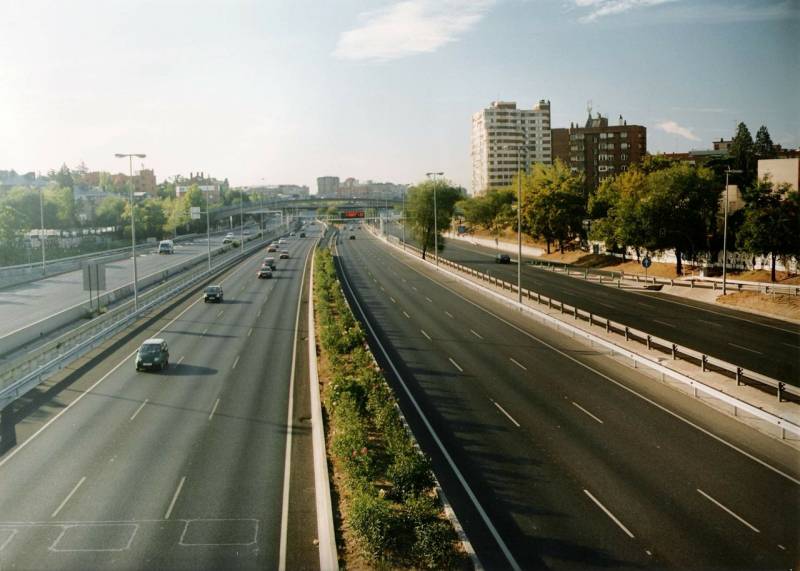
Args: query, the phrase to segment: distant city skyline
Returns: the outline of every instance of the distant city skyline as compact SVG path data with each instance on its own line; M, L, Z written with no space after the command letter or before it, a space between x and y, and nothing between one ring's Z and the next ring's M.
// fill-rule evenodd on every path
M144 152L148 157L135 166L154 169L159 179L200 170L239 186L294 183L316 189L316 177L330 175L399 183L419 182L429 170L443 171L455 184L471 187L470 131L472 115L495 100L514 101L521 108L533 108L542 98L551 101L552 128L585 122L588 106L613 120L618 116L647 127L650 153L710 148L714 140L732 137L740 120L753 131L766 124L775 142L787 147L800 147L800 37L800 5L794 0L423 0L321 3L304 0L288 3L237 0L225 3L181 0L147 3L89 0L61 4L31 0L4 6L5 29L0 37L0 169L43 172L85 162L91 170L127 171L113 153Z

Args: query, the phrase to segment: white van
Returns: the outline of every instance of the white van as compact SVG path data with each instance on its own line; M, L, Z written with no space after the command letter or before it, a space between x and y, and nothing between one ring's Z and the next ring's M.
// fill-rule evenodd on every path
M159 254L174 254L174 244L172 240L163 240L159 242L158 251Z

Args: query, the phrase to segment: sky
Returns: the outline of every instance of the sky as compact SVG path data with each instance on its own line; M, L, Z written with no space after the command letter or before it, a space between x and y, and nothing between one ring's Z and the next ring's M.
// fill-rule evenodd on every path
M327 175L403 183L419 182L428 171L443 171L451 181L469 188L471 115L498 99L530 108L541 99L551 100L553 128L585 121L589 104L595 113L647 126L650 153L710 148L712 140L731 137L742 120L754 134L763 123L776 143L800 147L800 0L165 0L2 0L0 27L0 169L48 172L64 163L73 168L83 161L90 170L127 171L127 164L114 153L147 153L133 168L154 168L158 180L200 171L237 185L304 184L316 191L316 177Z

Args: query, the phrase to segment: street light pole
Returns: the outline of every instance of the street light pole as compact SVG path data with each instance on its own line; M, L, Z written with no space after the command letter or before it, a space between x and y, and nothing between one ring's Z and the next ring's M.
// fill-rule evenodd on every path
M438 228L437 197L436 193L437 185L437 176L443 176L444 172L430 172L425 174L433 180L434 215L434 248L435 262L437 269L439 264L438 255Z
M742 170L733 170L729 168L726 171L725 199L724 210L724 221L723 244L723 289L722 296L726 295L727 289L727 226L729 202L728 196L729 180L729 174L741 174Z
M518 174L517 197L517 219L518 225L517 229L518 253L517 283L518 287L518 303L522 304L521 281L522 247L521 228L521 191L522 181L521 154L522 148L521 145L518 149Z
M244 253L244 236L243 231L244 227L243 220L243 200L244 192L240 189L240 242L241 252Z
M405 251L406 247L405 238L406 214L405 202L406 194L406 189L404 186L402 196L403 203L402 204L402 234L403 250Z
M138 274L136 256L135 219L134 188L132 174L132 157L143 158L147 156L142 153L136 153L130 154L116 153L114 157L121 158L129 158L129 171L130 193L131 219L132 245L133 269L134 310L138 310Z
M46 264L45 241L44 229L43 214L43 190L41 186L39 186L40 212L40 235L42 258L42 267L43 275L47 274L46 273Z
M210 273L212 266L211 258L210 237L210 226L209 197L209 193L210 192L206 191L206 208L207 230L207 247L208 269Z

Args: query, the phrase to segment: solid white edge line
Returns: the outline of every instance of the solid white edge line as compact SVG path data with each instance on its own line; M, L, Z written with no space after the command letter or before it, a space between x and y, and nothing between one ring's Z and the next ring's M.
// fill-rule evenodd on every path
M236 369L237 366L239 361L240 357L241 356L237 355L232 366L232 369Z
M498 403L492 399L490 399L495 406L514 424L519 428L521 426L503 407Z
M421 329L420 331L428 340L432 340L432 338L425 332L426 331Z
M51 518L55 518L57 515L70 499L76 492L86 479L86 476L83 476L73 488L56 509L51 515Z
M762 355L763 355L763 353L759 351L746 347L733 343L729 342L727 344L738 349L747 351L755 354Z
M509 360L523 370L527 371L527 368L519 362L512 357L509 357Z
M626 526L617 518L598 500L591 494L588 490L584 489L585 494L615 523L621 529L633 540L634 536Z
M455 317L450 313L448 311L444 311L444 312L448 317L453 318Z
M280 536L279 553L279 571L286 571L286 566L288 531L288 517L291 466L293 410L293 395L295 380L297 352L297 343L299 332L300 310L306 273L308 266L308 259L313 250L309 250L305 258L297 302L297 307L293 345L287 409L287 428L282 499Z
M178 366L179 365L184 361L185 357L186 356L181 356L177 362Z
M355 296L345 272L342 272L343 280L363 320L384 357L421 420L475 508L509 563L512 569L516 571L523 571L518 564L477 498L453 459L450 455L396 367L383 344L378 337L371 323L367 320L366 315L361 305Z
M463 372L463 368L453 359L454 358L448 357L449 361L460 371L458 372Z
M510 322L477 303L469 299L447 286L434 280L430 277L408 264L403 265L440 287L449 291L454 295L512 328L588 370L623 389L673 417L681 421L711 438L799 486L800 480L767 463L719 436L660 404L619 381L578 360L570 355ZM478 290L484 297L488 297L488 291ZM411 253L405 253L414 260L418 258ZM449 275L458 276L445 270ZM390 247L388 242L382 242ZM404 251L399 248L394 248L400 251ZM479 284L472 284L479 287Z
M249 338L252 335L253 329L252 327L251 327L248 332L247 335Z
M309 381L311 397L312 435L316 507L317 533L319 552L320 569L326 571L338 571L338 558L335 535L325 439L317 363L315 320L314 311L314 280L315 256L312 255L309 289L308 320L308 336ZM312 252L316 252L317 245L312 246Z
M220 398L217 398L208 417L209 422L211 420L220 402Z
M4 465L54 422L89 394L100 384L120 367L138 351L138 348L126 356L116 365L70 403L55 416L40 428L26 440L9 452L7 456L0 461L0 468ZM204 298L198 298L154 334L156 336L165 330ZM221 279L219 283L223 283L228 279L241 271L244 266L242 265L237 267L225 277ZM209 330L207 329L202 333L204 334Z
M475 331L471 329L470 330L470 331L472 334L480 339L483 339L483 337Z
M596 416L574 401L572 401L572 404L576 407L599 423L602 424L604 423L601 419Z
M136 410L130 418L130 421L133 421L139 413L149 401L150 400L146 398Z
M410 319L410 315L405 311L402 312L406 318Z
M731 510L715 499L701 489L697 488L697 492L713 503L743 524L755 532L760 534L760 530L751 524Z
M169 519L169 518L178 498L186 479L186 476L183 476L180 481L174 494L167 510L163 519Z

